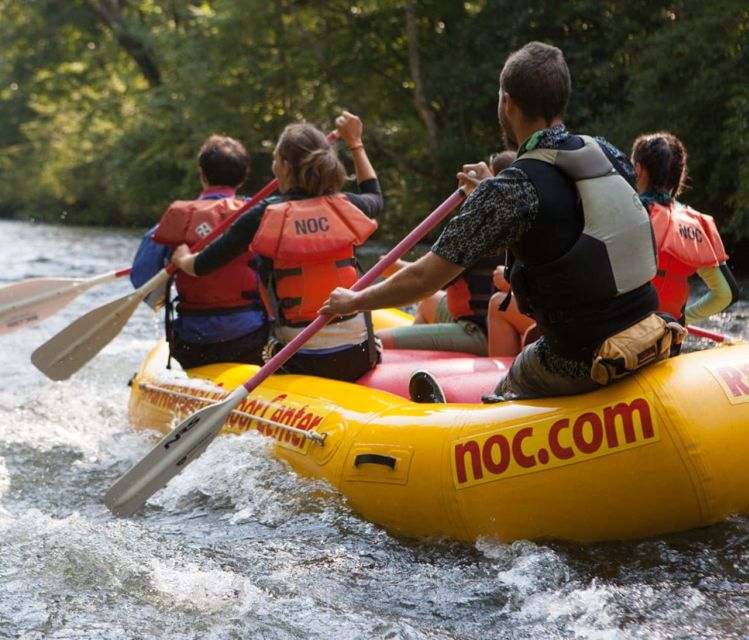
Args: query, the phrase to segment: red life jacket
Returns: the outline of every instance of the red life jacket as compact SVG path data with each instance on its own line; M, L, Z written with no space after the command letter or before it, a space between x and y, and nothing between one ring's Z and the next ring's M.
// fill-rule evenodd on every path
M689 287L688 278L701 268L717 266L729 259L712 217L678 203L667 206L652 202L648 208L651 218L658 252L657 263L657 273L653 281L659 295L659 311L667 312L676 318L681 317L689 295Z
M343 193L300 200L290 200L267 207L250 247L254 252L271 260L273 264L270 288L262 293L271 298L266 305L282 323L297 326L309 323L317 317L317 311L336 286L351 287L357 279L353 246L362 244L377 228L377 223L352 204Z
M504 256L493 256L482 259L456 279L447 287L446 291L448 308L453 319L486 317L488 313L488 303L494 291L493 274L496 266L504 263Z
M253 254L248 250L235 258L229 263L205 276L194 277L178 270L175 281L180 300L179 311L193 311L243 307L262 308L258 290L258 279L256 271L252 268ZM174 201L163 216L153 236L154 241L174 248L183 243L191 245L207 235L242 206L244 202L234 198Z

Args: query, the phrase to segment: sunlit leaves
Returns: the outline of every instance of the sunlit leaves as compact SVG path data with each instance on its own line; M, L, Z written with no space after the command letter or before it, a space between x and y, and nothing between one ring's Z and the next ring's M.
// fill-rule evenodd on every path
M189 197L199 189L194 154L206 135L223 131L243 140L253 157L248 192L270 178L270 150L285 123L305 119L328 130L338 110L348 108L364 117L367 147L386 191L387 209L381 233L396 237L455 188L455 171L464 162L485 158L502 144L496 116L497 76L507 54L537 38L562 47L571 68L574 87L567 122L576 131L605 135L626 151L638 132L669 127L685 139L689 149L693 188L688 197L740 233L749 234L746 88L749 12L740 0L628 0L578 0L572 4L541 0L421 0L413 3L423 99L417 107L403 0L87 0L0 0L0 171L0 213L68 211L67 221L150 224L172 197ZM430 110L438 144L433 149L423 107Z

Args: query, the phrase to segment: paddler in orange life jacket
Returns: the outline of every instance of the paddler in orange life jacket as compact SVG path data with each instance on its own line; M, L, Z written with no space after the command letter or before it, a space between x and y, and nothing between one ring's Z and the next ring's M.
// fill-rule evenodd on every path
M363 124L357 116L345 111L336 121L338 134L351 152L360 193L340 192L347 174L334 149L321 131L309 124L293 124L285 127L274 150L272 170L279 181L281 195L267 199L239 218L225 234L198 254L191 254L185 244L176 250L172 259L181 270L201 276L212 273L249 248L262 257L260 272L267 307L275 319L274 334L269 352L290 341L317 317L317 310L336 286L351 286L358 277L353 248L363 243L377 228L374 219L384 207L379 183L362 143ZM282 372L306 374L354 382L379 361L379 353L367 314L352 313L336 319L313 336L282 368Z
M170 355L186 368L224 361L261 364L263 349L269 333L269 321L259 293L256 257L246 248L207 278L198 278L179 271L175 278L177 293L176 317L172 320L167 313L167 336L170 346ZM174 201L157 224L144 238L133 262L131 278L138 287L164 267L173 249L183 243L194 244L244 204L235 191L245 182L249 162L247 152L241 143L229 137L214 134L206 140L199 153L200 179L203 189L197 200Z
M659 311L666 312L683 323L691 324L720 312L738 299L738 285L726 262L728 258L713 218L675 200L683 190L687 173L687 153L682 141L668 132L640 135L633 144L632 159L637 178L637 190L651 217L658 252L657 273L653 282L659 295ZM689 289L688 277L696 273L706 283L709 292L688 305Z

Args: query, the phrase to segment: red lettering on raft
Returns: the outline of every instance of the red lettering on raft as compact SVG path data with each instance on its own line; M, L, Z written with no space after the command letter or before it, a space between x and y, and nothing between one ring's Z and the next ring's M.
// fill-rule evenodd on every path
M644 398L638 397L586 411L576 416L503 428L500 432L471 437L453 444L453 463L454 481L457 488L479 483L565 465L650 443L659 439L650 402Z

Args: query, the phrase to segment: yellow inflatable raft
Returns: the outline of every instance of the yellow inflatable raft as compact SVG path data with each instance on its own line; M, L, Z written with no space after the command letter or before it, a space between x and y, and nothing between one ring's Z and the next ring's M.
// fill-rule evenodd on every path
M506 541L552 537L580 541L637 538L708 525L749 510L749 345L737 345L686 354L655 365L609 387L580 396L498 404L417 404L394 394L353 384L296 375L273 375L251 394L228 419L224 430L237 433L255 429L273 441L275 454L302 474L325 479L344 494L357 513L399 535L418 537L441 535L468 541L487 535ZM132 383L130 417L135 427L165 431L198 409L220 398L252 376L256 368L249 365L209 365L182 374L164 370L165 348L154 348Z

